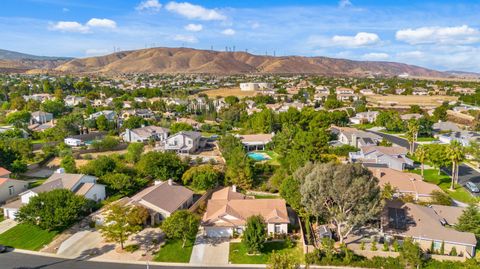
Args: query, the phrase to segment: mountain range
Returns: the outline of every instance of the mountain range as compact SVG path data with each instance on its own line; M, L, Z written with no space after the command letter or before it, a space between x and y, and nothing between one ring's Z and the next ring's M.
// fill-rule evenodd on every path
M184 48L152 48L146 49L118 52L103 56L73 59L69 58L36 56L4 50L0 50L0 71L42 72L75 73L170 73L197 73L227 75L232 74L312 74L334 76L365 76L369 75L396 76L403 74L422 77L447 77L453 74L433 70L417 66L393 62L373 61L359 61L321 57L281 56L281 57L255 55L244 52L225 52Z

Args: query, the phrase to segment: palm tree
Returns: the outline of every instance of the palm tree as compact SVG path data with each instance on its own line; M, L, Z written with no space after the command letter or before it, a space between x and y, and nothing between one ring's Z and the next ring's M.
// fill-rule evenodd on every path
M452 174L451 181L452 179L451 184L450 190L454 190L454 186L458 181L458 169L459 163L463 161L465 158L464 148L463 147L458 141L455 140L451 142L451 143L447 148L446 152L448 156L452 163L452 169L451 176Z
M406 136L408 141L410 145L410 153L413 153L414 151L414 145L417 139L418 135L419 128L419 124L417 120L411 119L413 120L408 121L407 125L407 129Z
M419 146L415 152L415 155L420 163L421 163L421 172L422 178L424 175L424 163L427 157L427 152L426 148L422 145L420 146Z

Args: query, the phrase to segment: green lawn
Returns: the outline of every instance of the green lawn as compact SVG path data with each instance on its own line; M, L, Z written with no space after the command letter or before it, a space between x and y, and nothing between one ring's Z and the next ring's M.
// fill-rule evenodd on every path
M47 179L40 179L38 180L37 180L29 182L29 184L28 188L31 189L39 186L43 184Z
M438 169L424 169L424 180L437 185L448 194L451 198L459 201L464 203L477 202L477 199L471 195L468 191L461 186L457 184L454 191L449 190L451 182L451 177L442 172L439 176L438 173ZM421 170L419 169L411 171L415 173L421 174Z
M230 243L229 261L234 264L266 264L270 256L273 251L281 253L288 253L297 258L301 262L303 262L304 258L303 252L299 245L295 244L292 248L287 248L285 241L267 242L264 247L264 251L258 255L247 255L247 249L243 243Z
M194 240L188 241L183 249L182 246L182 240L167 240L166 244L162 246L160 250L155 254L154 260L160 262L170 262L189 263L194 243Z
M254 194L255 199L277 199L281 197L279 195L275 195L271 194L272 195L266 194Z
M0 235L0 244L10 246L16 248L30 250L39 250L45 245L51 242L58 232L54 231L49 231L43 230L34 225L26 224L19 224L14 227L1 234Z
M266 153L271 159L267 162L273 165L280 165L279 161L278 160L279 154L271 150L266 150L268 151L264 151L262 152Z
M417 140L419 142L429 142L436 141L437 139L433 137L418 137Z

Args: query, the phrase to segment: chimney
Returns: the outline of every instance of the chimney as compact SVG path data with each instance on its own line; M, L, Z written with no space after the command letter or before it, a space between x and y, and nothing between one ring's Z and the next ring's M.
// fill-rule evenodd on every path
M237 188L236 185L233 185L231 186L232 192L237 192Z
M168 179L167 183L168 181L168 185L172 186L173 184L173 180L172 179Z

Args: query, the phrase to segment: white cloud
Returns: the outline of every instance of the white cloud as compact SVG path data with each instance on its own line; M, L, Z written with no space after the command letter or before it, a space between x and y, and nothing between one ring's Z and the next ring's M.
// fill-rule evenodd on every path
M189 24L185 26L184 29L188 31L194 32L198 32L203 30L203 26L200 24Z
M178 34L173 37L173 40L178 41L189 43L197 43L198 41L198 40L195 36L191 35L184 35Z
M88 56L98 56L105 55L110 53L112 52L108 49L88 49L85 51L85 55Z
M377 61L381 60L385 60L389 58L389 54L385 53L377 53L373 52L371 53L363 54L362 59L366 60Z
M331 40L335 45L343 46L344 47L360 47L364 46L373 45L381 41L378 35L374 33L360 32L353 36L342 36L338 35L334 36Z
M349 7L353 5L351 1L349 0L340 0L338 4L340 8L344 8Z
M407 51L405 52L401 52L397 53L397 57L401 58L402 59L417 59L422 58L426 55L421 51Z
M230 28L226 29L221 32L223 35L228 35L230 36L235 35L236 32L234 32L236 31Z
M225 20L228 18L216 10L212 9L208 9L203 7L199 5L195 5L187 2L180 3L172 1L165 6L168 11L176 13L185 17L189 19L195 19L208 21L217 20Z
M135 9L139 11L144 11L155 12L153 13L160 11L162 4L157 1L159 0L144 0L146 1L142 1Z
M78 22L74 21L60 21L50 25L49 28L51 30L64 32L81 33L90 33L92 29L97 28L110 29L114 29L118 26L115 21L109 19L105 19L91 18L86 24L82 24Z
M256 22L252 22L251 24L251 28L254 29L256 29L260 27L261 26L260 23Z
M89 27L83 25L77 22L73 21L60 21L50 26L50 29L53 30L64 32L89 33Z
M449 27L422 27L414 29L403 29L396 32L396 39L413 45L422 44L470 44L475 43L480 41L480 31L476 29L472 28L467 25L461 25L463 26Z
M71 10L69 9L64 7L63 9L62 7L62 12L68 12Z
M91 18L86 24L87 27L96 28L96 27L101 28L108 28L113 29L117 27L117 25L115 21L109 19L105 19Z

